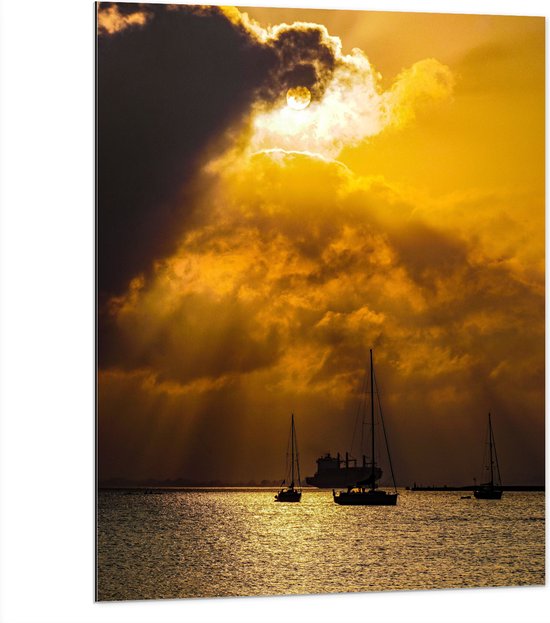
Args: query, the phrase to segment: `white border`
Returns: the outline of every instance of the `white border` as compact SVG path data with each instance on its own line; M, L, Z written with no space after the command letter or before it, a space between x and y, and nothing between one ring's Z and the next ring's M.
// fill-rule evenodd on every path
M93 199L93 101L94 7L91 0L59 0L55 2L0 0L0 383L0 622L162 622L203 619L224 621L337 620L353 617L377 622L406 621L422 623L478 621L491 622L543 621L549 602L549 588L440 591L287 598L195 600L94 604L94 432ZM248 1L240 6L290 6L383 10L548 15L548 6L538 1L473 0L437 1L424 0L360 2L329 0Z

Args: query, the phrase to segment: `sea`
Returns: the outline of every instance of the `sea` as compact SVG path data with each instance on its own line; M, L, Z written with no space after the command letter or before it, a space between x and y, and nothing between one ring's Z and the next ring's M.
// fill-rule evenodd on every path
M401 490L396 507L347 507L334 504L331 491L305 489L300 503L275 503L275 488L222 488L218 489L101 490L98 495L97 534L97 600L131 600L334 593L531 585L542 585L545 581L545 543L544 492L504 492L501 501L462 499L468 492L430 492Z

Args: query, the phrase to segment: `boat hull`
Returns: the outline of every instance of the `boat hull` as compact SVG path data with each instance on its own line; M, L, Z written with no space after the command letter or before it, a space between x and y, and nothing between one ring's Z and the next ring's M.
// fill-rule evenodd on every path
M275 501L277 502L296 503L301 501L301 495L302 495L300 491L284 491L284 490L279 492L279 493L275 495Z
M341 505L354 505L377 506L396 506L398 493L388 493L381 491L352 491L350 492L343 492L337 493L333 492L333 498L335 503Z
M474 497L477 499L481 499L500 500L502 496L502 489L480 489L474 491Z

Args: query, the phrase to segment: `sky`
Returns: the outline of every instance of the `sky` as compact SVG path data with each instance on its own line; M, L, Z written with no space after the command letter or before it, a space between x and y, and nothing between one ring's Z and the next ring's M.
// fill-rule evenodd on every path
M542 483L544 476L544 209L545 185L544 18L284 9L197 7L100 3L98 11L97 105L98 209L98 464L100 478L245 481L282 477L291 412L295 414L302 475L313 475L317 456L350 450L362 382L372 347L397 483L466 484L481 476L487 413L491 411L503 483Z

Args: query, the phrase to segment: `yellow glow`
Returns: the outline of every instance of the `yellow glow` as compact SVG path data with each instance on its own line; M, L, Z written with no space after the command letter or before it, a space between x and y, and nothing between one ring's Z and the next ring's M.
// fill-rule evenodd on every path
M416 63L408 70L399 75L390 89L386 91L381 89L379 76L361 50L354 49L351 54L339 56L339 64L320 99L310 103L305 111L291 105L287 95L288 106L271 108L259 107L253 119L253 133L249 143L252 150L279 149L316 153L327 158L336 158L344 148L356 146L379 134L387 127L398 127L414 120L417 112L435 101L450 97L455 82L449 68L432 59ZM292 102L303 106L304 100L292 96Z
M308 107L311 101L311 93L307 87L295 87L289 89L286 96L287 102L287 106L292 109L297 111L302 110Z

